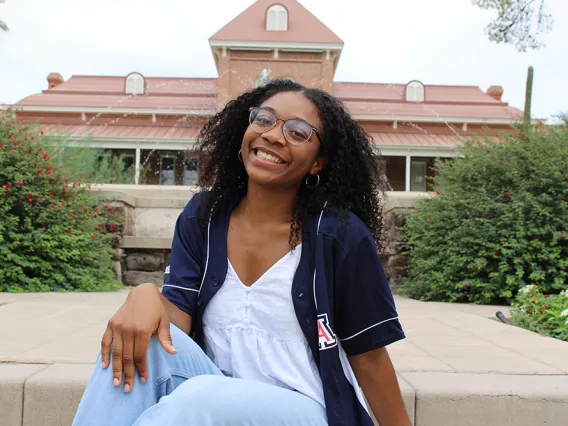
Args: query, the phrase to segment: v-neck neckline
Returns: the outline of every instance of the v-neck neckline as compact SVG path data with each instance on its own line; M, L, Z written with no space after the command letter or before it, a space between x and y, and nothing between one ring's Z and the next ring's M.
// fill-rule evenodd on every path
M282 257L278 260L272 265L258 278L250 285L247 285L243 283L236 270L233 266L230 260L227 255L228 267L233 274L237 282L246 289L251 289L257 286L257 284L274 269L292 254L294 254L292 249ZM294 251L300 249L300 258L301 256L301 250L302 242L294 248Z

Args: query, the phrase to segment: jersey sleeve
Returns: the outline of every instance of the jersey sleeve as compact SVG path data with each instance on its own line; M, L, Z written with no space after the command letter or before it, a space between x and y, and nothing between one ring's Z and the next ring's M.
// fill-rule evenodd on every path
M165 271L162 294L182 311L193 316L195 310L203 273L203 265L204 235L197 220L195 213L198 194L195 195L177 218L169 261Z
M339 268L337 274L335 301L335 327L345 352L350 356L359 355L372 350L386 346L405 337L402 327L399 321L394 299L381 263L375 243L369 234L349 250Z

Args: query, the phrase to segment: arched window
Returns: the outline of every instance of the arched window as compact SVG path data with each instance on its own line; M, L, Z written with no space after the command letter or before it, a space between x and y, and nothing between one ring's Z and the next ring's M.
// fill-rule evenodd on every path
M143 76L139 73L131 73L126 77L125 92L128 95L137 95L145 93L145 80Z
M417 81L412 81L407 84L406 90L406 102L425 102L425 87L421 82Z
M267 16L267 23L266 29L269 31L288 31L288 15L287 11L283 6L279 5L273 5L268 9Z

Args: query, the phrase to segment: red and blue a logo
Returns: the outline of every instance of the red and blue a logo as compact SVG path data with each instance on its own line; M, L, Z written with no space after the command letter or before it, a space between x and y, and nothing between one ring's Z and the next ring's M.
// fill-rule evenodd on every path
M317 325L318 323L318 337L319 351L329 349L337 345L337 340L336 336L331 327L329 323L328 317L326 313L318 315Z

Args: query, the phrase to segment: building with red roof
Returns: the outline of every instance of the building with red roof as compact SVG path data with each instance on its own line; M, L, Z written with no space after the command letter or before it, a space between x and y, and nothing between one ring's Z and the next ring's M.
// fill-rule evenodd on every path
M71 146L85 144L123 154L127 165L134 169L133 182L169 185L194 185L198 179L198 166L192 147L203 123L237 95L272 78L291 78L306 86L326 90L340 99L352 115L372 137L376 148L382 155L390 188L395 191L426 191L434 159L457 156L460 145L474 134L486 131L494 135L520 121L524 113L502 101L503 89L494 85L485 92L478 87L425 85L416 80L403 84L385 84L336 82L334 76L345 43L296 0L258 0L247 9L212 36L209 41L218 73L218 78L153 78L134 72L127 76L73 76L65 81L57 72L48 75L48 88L41 93L27 97L16 104L20 117L39 121L46 135L64 135Z

